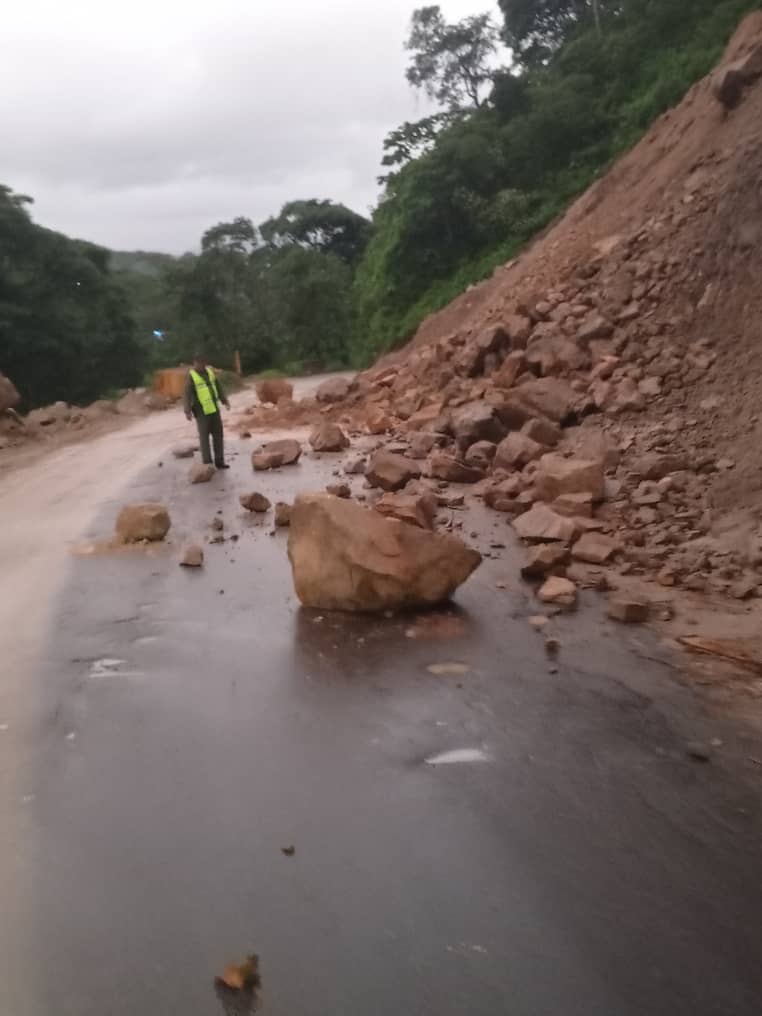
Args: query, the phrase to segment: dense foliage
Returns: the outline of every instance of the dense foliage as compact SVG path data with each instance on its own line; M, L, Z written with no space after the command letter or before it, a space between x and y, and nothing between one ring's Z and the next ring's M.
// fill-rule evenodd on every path
M136 338L126 296L110 274L108 252L94 245L72 240L34 224L27 210L30 199L13 193L9 188L0 186L0 369L13 379L27 407L63 399L74 403L91 401L111 388L136 383L142 376L143 351Z
M548 223L663 111L675 103L695 80L710 70L742 14L760 5L758 0L501 0L504 39L514 53L514 66L491 71L492 90L487 102L462 102L457 110L448 91L437 91L437 67L444 87L447 66L423 55L414 56L409 77L441 100L445 114L401 127L387 139L385 164L393 167L374 218L374 235L358 271L354 292L359 319L353 352L359 363L408 337L423 317L514 254L539 229ZM469 30L483 30L487 47L495 37L489 19L466 19ZM420 11L414 18L411 42L427 45L419 29ZM424 10L427 25L434 17L431 7ZM417 70L422 66L431 74L427 80ZM435 43L448 34L440 28Z
M60 398L82 402L115 387L135 383L145 369L184 361L202 344L221 366L230 366L237 351L245 371L327 368L363 363L410 336L423 317L504 262L554 217L698 78L709 71L741 16L759 5L759 0L498 0L504 23L499 25L486 13L450 25L435 4L415 10L410 27L408 80L439 107L417 123L402 123L383 143L383 193L371 222L340 204L316 199L288 202L279 214L256 226L245 216L211 227L202 237L200 254L175 258L142 252L113 254L38 227L29 217L26 199L0 187L0 369L11 375L30 405Z

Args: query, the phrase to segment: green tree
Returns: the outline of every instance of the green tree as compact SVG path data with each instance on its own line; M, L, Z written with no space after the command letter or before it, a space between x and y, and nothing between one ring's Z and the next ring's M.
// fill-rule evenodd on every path
M29 199L0 186L0 369L11 377L21 393L27 408L58 400L79 404L89 402L111 389L140 383L146 352L137 339L126 295L110 273L108 252L100 247L74 240L36 225L28 214Z
M419 8L413 12L410 35L405 48L413 55L406 73L407 79L415 88L423 89L431 99L452 110L470 107L478 108L482 105L484 86L490 79L490 61L498 48L499 32L490 15L486 14L468 17L454 24L446 23L438 4Z
M272 246L278 247L296 244L310 248L319 253L332 254L351 266L357 263L364 251L370 237L371 225L369 220L340 204L327 200L310 199L288 202L281 210L278 216L270 218L259 227L263 240Z

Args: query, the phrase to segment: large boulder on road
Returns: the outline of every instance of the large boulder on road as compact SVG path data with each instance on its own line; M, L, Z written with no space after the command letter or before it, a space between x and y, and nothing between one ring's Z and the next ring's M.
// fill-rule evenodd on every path
M313 430L308 441L315 452L336 452L341 451L348 447L350 442L347 436L339 425L335 423L324 421L317 425Z
M293 399L293 385L285 379L274 378L259 380L255 385L255 389L260 402L265 403L277 404L280 399Z
M347 398L352 388L352 383L349 378L341 377L336 377L324 381L317 389L315 396L318 402L325 403L333 403L340 402Z
M15 408L20 401L20 395L12 381L0 372L0 413L4 413L9 409Z
M116 533L119 540L124 543L147 541L154 542L163 540L170 529L171 521L167 508L159 503L143 503L124 506L120 512L116 524Z
M297 596L305 606L321 609L366 612L431 606L448 599L481 562L481 555L453 536L436 534L395 519L388 519L355 503L324 495L306 495L298 498L292 509L288 549Z

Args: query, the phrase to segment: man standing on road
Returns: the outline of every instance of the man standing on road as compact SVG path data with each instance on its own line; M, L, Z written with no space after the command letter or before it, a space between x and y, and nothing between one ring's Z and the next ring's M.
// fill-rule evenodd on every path
M214 463L217 469L229 469L224 459L224 434L220 408L221 403L229 409L230 405L221 385L212 368L208 366L205 356L201 352L194 355L193 366L188 375L185 390L184 404L186 417L189 421L195 416L198 431L203 464L212 464L210 437L214 450Z

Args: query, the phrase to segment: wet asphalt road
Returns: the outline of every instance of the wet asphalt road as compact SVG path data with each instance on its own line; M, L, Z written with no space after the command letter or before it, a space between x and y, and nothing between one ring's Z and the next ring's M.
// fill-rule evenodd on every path
M42 649L28 722L5 733L14 751L13 794L0 839L3 881L1 1016L209 1016L226 1011L212 978L225 964L254 950L262 957L262 1012L279 1016L711 1016L758 1016L762 1006L762 850L759 773L743 761L755 751L751 734L709 714L666 665L649 631L613 629L591 607L550 625L563 647L554 662L525 618L537 609L510 556L488 561L459 594L457 606L424 618L354 618L302 612L293 598L283 534L238 509L238 493L259 488L274 500L331 480L329 458L254 480L241 442L233 470L207 486L188 488L185 464L167 458L100 511L89 536L108 534L120 503L159 497L172 505L172 545L157 551L73 557L52 633ZM184 538L204 536L219 509L233 540L208 548L203 573L176 566ZM488 762L432 767L423 760L439 751L479 747ZM704 766L685 758L685 741L697 737L723 740L715 760ZM483 549L494 529L509 540L504 519L475 517ZM436 676L425 668L435 662L462 662L468 671Z

